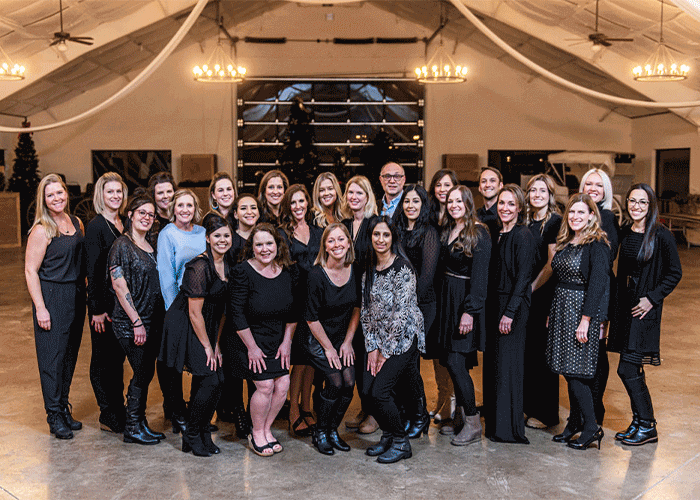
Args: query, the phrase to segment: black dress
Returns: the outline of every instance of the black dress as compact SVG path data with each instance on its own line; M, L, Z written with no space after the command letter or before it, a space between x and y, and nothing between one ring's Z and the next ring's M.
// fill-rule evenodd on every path
M230 274L228 263L224 259L225 280L220 277L215 268L211 251L207 250L204 254L197 256L186 265L180 290L173 303L166 313L164 321L163 334L159 359L169 367L181 372L186 369L196 376L208 376L212 371L207 365L207 359L205 351L191 324L189 313L189 298L204 298L202 313L207 334L212 350L216 346L219 328L228 300L228 282Z
M309 322L319 321L332 345L337 351L345 339L350 321L355 308L361 306L361 294L359 281L356 277L357 272L353 265L349 279L344 285L338 286L332 282L322 266L318 265L313 267L309 273L307 283L308 289L304 319ZM338 370L331 367L326 356L323 348L313 335L309 335L306 346L310 359L315 367L327 374Z
M313 266L319 251L323 229L313 224L309 224L309 240L307 245L296 239L292 234L291 239L284 230L279 229L280 234L288 246L292 260L297 264L299 291L301 295L298 299L300 304L304 304L307 290L307 276ZM307 347L311 334L307 324L303 319L303 309L298 312L297 326L292 342L291 365L310 365L311 361L308 356Z
M363 220L356 234L353 234L353 218L344 219L342 222L348 230L351 236L355 257L355 265L364 272L366 262L370 257L373 250L371 243L371 236L368 231L369 225L372 219L377 216L372 216Z
M487 303L487 339L484 364L484 403L486 411L486 436L494 441L528 443L524 433L523 396L524 357L526 330L531 294L531 275L534 262L534 243L532 235L528 228L517 224L512 230L497 237L492 253L490 279L492 284ZM510 334L500 334L499 323L503 315L513 320Z
M442 281L439 317L439 344L443 357L448 352L473 353L468 362L472 367L477 365L477 350L484 350L486 335L484 311L488 287L489 265L491 257L491 240L486 228L482 226L478 228L479 234L478 241L470 256L465 255L462 250L455 249L453 244L443 246L442 259L445 271ZM465 335L459 334L459 324L463 313L469 313L474 318L473 329Z
M556 253L552 262L556 285L550 313L546 355L551 370L556 373L581 378L593 378L596 372L598 362L599 336L604 298L609 281L607 273L609 249L604 243L596 241L585 245L568 245ZM576 337L576 330L583 315L590 317L587 343L580 343Z
M554 278L550 279L532 293L532 300L529 314L525 352L524 397L524 412L529 417L535 418L547 426L556 425L559 421L559 376L550 370L545 356L547 337L547 321L554 291ZM533 281L548 262L549 246L556 243L556 239L562 223L562 216L553 213L543 226L543 221L533 221L528 225L535 241L535 266L532 273Z
M247 350L244 344L242 350L237 351L237 366L240 378L250 378L254 380L266 380L280 377L289 373L288 369L282 367L280 358L274 359L283 340L286 324L295 322L297 314L297 276L295 268L283 269L276 278L266 278L259 273L246 261L238 265L234 270L230 286L228 313L231 317L234 330L239 331L249 328L257 345L264 352L266 368L262 373L254 373L248 369L248 361Z

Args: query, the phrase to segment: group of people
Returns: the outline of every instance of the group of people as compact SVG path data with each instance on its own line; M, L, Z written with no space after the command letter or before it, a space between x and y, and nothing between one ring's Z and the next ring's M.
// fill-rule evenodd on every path
M504 184L498 169L483 168L478 186L484 206L477 210L470 189L460 184L453 170L438 170L427 192L420 184L406 184L403 167L389 162L379 172L384 195L378 201L366 176L355 176L346 181L344 193L332 172L319 175L310 194L302 184L291 185L279 169L264 174L257 195L238 193L230 175L217 172L210 185L206 216L194 191L178 187L169 173L156 174L127 201L127 186L116 172L102 175L94 186L95 217L86 227L68 212L67 188L58 175L45 175L38 188L36 217L27 242L25 274L33 305L36 348L47 419L52 435L67 440L83 425L72 417L68 398L87 308L92 342L90 378L100 410L100 428L122 434L125 442L157 445L166 435L151 428L145 417L148 388L157 371L165 416L182 436L182 451L205 457L221 452L212 439L212 417L235 423L237 434L248 437L251 451L265 458L284 451L271 426L289 396L290 431L311 438L316 449L325 456L351 449L337 432L357 389L363 411L345 426L366 433L382 430L380 441L365 451L383 464L412 457L410 440L427 433L432 416L456 447L480 441L484 417L486 437L497 442L528 443L524 427L550 427L559 424L558 375L563 374L568 384L571 411L566 428L552 439L582 450L603 439L603 394L609 373L607 350L620 352L619 374L629 395L633 417L629 427L614 437L626 445L641 445L659 439L643 365L660 365L659 344L662 302L682 278L680 262L672 234L660 224L655 193L647 184L634 184L626 195L628 222L621 230L612 211L611 181L601 169L588 172L560 215L551 178L541 173L530 179L525 192L516 184ZM429 414L420 366L421 357L432 360L439 394L436 409ZM479 409L470 371L479 364L476 352L483 351L483 402ZM124 399L123 366L125 358L134 372ZM183 370L193 375L188 403L183 393ZM612 270L619 250L617 277Z

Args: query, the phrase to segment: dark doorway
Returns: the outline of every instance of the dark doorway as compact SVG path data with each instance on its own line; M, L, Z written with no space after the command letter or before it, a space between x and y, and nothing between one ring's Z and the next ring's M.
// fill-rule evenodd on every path
M690 148L680 148L678 149L662 149L656 151L656 163L657 167L656 184L656 190L658 198L664 201L673 200L682 203L687 202L689 191L689 180Z
M545 172L545 163L549 154L554 153L561 152L561 150L488 150L488 165L499 169L502 174L504 179L504 183L510 183L521 184L521 175L532 175Z

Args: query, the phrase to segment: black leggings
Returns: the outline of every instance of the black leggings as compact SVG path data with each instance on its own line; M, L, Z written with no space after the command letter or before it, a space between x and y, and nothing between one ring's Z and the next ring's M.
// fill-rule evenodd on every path
M119 342L133 371L133 375L131 383L142 391L142 401L146 401L147 394L149 385L153 378L155 370L155 363L160 344L153 342L153 339L149 336L143 345L136 345L133 338L120 338Z
M654 413L652 401L646 381L643 365L629 362L621 359L618 366L617 372L623 383L630 399L633 412L636 416L643 420L650 421L654 421Z
M189 409L190 424L201 431L206 431L205 427L209 424L218 403L220 396L223 377L219 370L204 376L193 375L192 379Z
M447 356L447 368L452 379L455 391L457 405L463 407L466 416L471 416L476 415L475 390L473 382L470 373L471 366L470 353L449 352Z
M587 431L596 430L598 426L596 421L592 391L593 379L589 379L566 375L564 376L568 384L568 388L570 403L570 410L572 414L581 416L583 429Z
M645 373L642 365L638 365L620 360L617 370L617 374L623 381L626 380L637 378Z

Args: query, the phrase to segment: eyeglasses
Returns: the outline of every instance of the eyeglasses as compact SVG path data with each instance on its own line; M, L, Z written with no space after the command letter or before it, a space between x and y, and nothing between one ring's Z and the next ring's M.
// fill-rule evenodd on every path
M637 200L629 197L627 201L629 206L632 206L637 205L641 208L645 208L649 205L649 201L645 200Z
M405 175L403 174L384 174L380 176L380 177L387 181L393 180L398 181L405 177Z
M155 219L155 213L150 212L140 209L142 210L137 210L136 213L140 218L149 219Z

